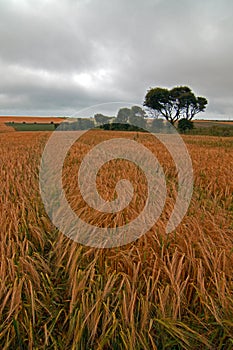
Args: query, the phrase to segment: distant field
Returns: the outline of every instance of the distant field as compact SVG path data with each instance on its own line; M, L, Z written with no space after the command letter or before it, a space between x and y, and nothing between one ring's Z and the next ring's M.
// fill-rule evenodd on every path
M37 122L31 123L26 123L20 122L22 123L6 123L4 124L12 128L16 131L53 131L55 130L55 126L54 123L35 123Z
M207 127L211 127L215 126L222 127L233 126L233 121L220 121L204 120L193 120L194 124L194 126L198 128Z
M64 122L65 118L55 117L44 117L24 116L0 116L0 133L4 132L21 131L51 131L55 130L55 128L54 124L60 124L63 120Z
M27 123L34 123L34 122L46 124L44 123L52 123L50 122L59 123L66 119L65 118L57 117L47 117L29 116L0 116L0 123L7 123L11 122L20 123L24 122Z

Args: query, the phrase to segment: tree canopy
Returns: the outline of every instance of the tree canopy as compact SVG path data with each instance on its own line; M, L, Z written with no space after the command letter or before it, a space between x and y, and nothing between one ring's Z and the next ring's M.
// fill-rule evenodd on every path
M94 115L95 123L96 121L97 125L106 124L104 123L109 123L112 119L113 117L106 116L100 113L98 113Z
M183 118L179 120L178 123L178 127L179 131L184 132L188 130L192 130L194 127L193 122L191 120L184 118Z
M208 102L206 98L202 97L196 97L189 87L185 86L180 86L169 89L158 87L149 89L146 94L144 102L144 106L148 107L154 111L156 116L162 116L166 118L173 125L178 119L184 118L188 120L192 120L195 115L200 112L204 111Z
M144 128L146 124L146 123L145 119L146 115L145 111L139 106L132 106L130 112L129 119L129 123L133 125L135 125L141 128Z
M136 106L136 105L129 108L121 108L118 112L115 122L124 124L126 123L130 123L131 125L135 125L141 128L145 127L145 120L146 114L144 110L139 106Z
M123 108L122 108L118 111L116 119L117 124L118 123L127 123L129 119L131 113L131 109L125 107Z

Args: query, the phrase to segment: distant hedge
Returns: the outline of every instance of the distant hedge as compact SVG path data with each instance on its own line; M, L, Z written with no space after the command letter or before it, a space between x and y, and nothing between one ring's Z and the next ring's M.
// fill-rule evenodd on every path
M106 130L123 131L132 131L143 132L147 132L147 131L143 129L136 126L130 124L114 123L106 123L108 124L104 124L99 127L101 129Z

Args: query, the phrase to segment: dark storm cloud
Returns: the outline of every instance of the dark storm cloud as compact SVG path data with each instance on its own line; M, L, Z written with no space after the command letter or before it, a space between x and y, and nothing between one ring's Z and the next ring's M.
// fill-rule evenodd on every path
M0 5L0 114L69 114L81 108L100 103L112 101L130 101L141 104L147 89L154 86L170 87L183 84L189 85L197 95L207 96L209 102L209 106L204 116L214 118L232 118L233 62L233 24L232 20L233 4L230 0L193 1L182 0L178 1L140 0L72 0L62 1L42 0L38 2L26 0L1 0Z

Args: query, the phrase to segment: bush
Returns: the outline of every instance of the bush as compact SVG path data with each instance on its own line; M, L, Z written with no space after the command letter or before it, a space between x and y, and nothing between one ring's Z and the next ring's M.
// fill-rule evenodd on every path
M192 130L194 127L193 122L185 118L183 118L179 120L178 123L178 130L182 132L184 132L188 130Z
M135 125L133 125L126 123L107 123L109 124L104 124L99 127L101 129L106 130L123 131L127 131L148 132L142 128L139 127Z

